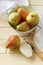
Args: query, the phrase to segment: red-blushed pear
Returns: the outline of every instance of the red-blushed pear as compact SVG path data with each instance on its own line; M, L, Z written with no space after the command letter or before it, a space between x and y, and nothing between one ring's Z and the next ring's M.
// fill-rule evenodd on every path
M38 23L39 19L39 18L38 14L34 12L30 12L30 13L26 18L26 20L28 23L29 24L33 26L34 26Z
M30 27L26 21L23 22L18 25L17 25L16 29L20 31L26 31L30 29Z
M27 14L28 16L28 11L27 10L23 8L19 8L17 12L18 12L23 20L26 20Z
M18 48L20 44L20 40L18 36L17 35L14 35L10 36L6 43L5 47L8 48Z

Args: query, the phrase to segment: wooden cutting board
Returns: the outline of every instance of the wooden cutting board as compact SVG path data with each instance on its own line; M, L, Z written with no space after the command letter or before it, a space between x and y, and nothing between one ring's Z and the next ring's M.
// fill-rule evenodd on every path
M33 49L37 54L40 58L42 61L43 59L43 52L40 51L34 41L35 32L34 30L34 34L32 33L25 37L24 38L28 44L29 42L30 44L31 45Z

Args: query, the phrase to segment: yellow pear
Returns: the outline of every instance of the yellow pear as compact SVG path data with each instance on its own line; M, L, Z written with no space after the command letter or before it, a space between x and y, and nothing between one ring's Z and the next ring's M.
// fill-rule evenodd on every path
M28 23L29 24L33 26L34 26L38 23L39 19L38 14L34 12L31 12L26 18L26 20Z
M19 14L20 13L14 12L12 13L8 16L8 20L10 24L14 27L15 26L19 23L20 23L21 18Z
M26 31L30 29L30 27L27 22L22 22L21 24L17 25L16 29L20 31Z

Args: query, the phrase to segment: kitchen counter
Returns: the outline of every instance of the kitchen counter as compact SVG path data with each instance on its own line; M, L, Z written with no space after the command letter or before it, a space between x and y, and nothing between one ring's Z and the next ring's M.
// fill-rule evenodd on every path
M24 56L19 52L18 51L18 50L16 51L19 53L14 52L15 53L10 52L12 53L4 53L0 54L0 65L27 65L25 64L30 65L37 65L35 64L39 65L43 65L43 62L35 52L33 50L33 56L31 58L27 58ZM14 30L14 28L13 30L11 26L10 28L10 24L9 26L8 22L2 20L1 16L0 19L0 46L4 43L5 43L8 38L11 34L17 34ZM43 11L43 1L38 0L34 1L36 0L30 0L31 2L32 7L35 9L37 9L37 12L39 9L40 12ZM35 4L34 5L34 3L35 3ZM41 3L42 3L42 4L41 5ZM22 42L23 42L23 41L22 40Z

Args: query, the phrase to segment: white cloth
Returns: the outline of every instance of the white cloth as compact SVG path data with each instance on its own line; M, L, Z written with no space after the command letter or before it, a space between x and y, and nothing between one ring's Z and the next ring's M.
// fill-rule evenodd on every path
M15 0L11 1L0 1L0 8L4 10L5 12L8 8L13 7L17 4L17 5L21 5L28 6L29 4L29 0Z
M40 22L41 30L40 28L39 32L36 33L34 39L34 41L41 52L43 52L43 11L39 10L37 11L40 17Z

